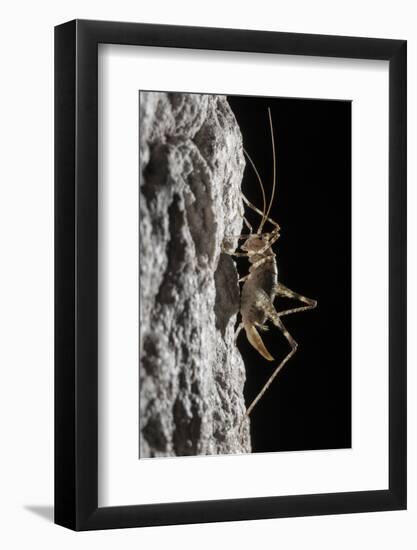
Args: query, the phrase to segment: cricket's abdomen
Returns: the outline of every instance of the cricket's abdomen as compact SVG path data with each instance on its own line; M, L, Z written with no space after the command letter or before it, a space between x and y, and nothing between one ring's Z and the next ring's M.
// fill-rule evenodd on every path
M250 268L250 276L247 282L251 281L255 288L259 288L266 292L268 296L272 296L273 290L277 283L278 277L277 265L276 265L275 258L266 262L262 265L252 271Z
M258 331L257 328L262 329L267 319L267 312L273 300L273 291L277 281L277 270L275 261L269 261L256 268L250 270L250 276L243 285L241 296L241 310L242 322L248 339L251 345L267 360L272 361L273 357L266 348Z
M265 310L262 306L262 302L268 297L272 302L273 296L273 290L277 283L278 277L277 269L275 261L267 262L251 271L250 276L246 281L243 286L241 294L241 313L243 322L246 322L263 325L266 319Z

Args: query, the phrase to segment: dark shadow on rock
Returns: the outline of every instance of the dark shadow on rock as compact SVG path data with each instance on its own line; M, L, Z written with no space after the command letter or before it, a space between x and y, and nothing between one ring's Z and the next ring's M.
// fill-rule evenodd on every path
M237 313L239 309L239 302L240 298L239 293L238 276L236 267L231 257L225 254L221 254L219 260L218 266L214 276L215 278L216 294L215 305L216 325L224 337L226 329L231 317Z

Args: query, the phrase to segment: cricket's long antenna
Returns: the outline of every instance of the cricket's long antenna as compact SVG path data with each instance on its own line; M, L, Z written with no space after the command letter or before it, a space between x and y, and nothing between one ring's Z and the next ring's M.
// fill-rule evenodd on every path
M266 199L265 190L260 176L255 164L247 151L243 148L244 153L247 158L249 161L255 173L259 183L261 189L263 202L262 215L262 219L259 227L257 231L257 234L259 234L261 229L265 222Z
M276 162L275 147L273 127L271 113L269 106L268 111L270 127L271 135L272 150L273 158L273 181L272 192L270 201L267 212L260 225L258 232L261 232L264 224L269 215L272 205L274 199L276 183Z

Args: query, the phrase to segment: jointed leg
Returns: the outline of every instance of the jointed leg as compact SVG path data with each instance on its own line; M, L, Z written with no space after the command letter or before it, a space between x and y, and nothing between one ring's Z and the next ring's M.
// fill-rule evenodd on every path
M279 373L285 365L297 351L298 344L293 338L287 330L283 324L279 316L280 314L277 313L271 303L271 307L267 313L268 316L274 324L276 326L279 328L291 346L291 350L276 368L266 383L250 405L245 414L246 417L248 417L252 411L255 406L259 401L268 389L272 383L275 378Z
M275 255L269 255L259 260L253 264L252 264L251 268L252 270L262 265L267 261L275 258ZM254 271L250 272L245 276L241 277L238 282L242 282L246 280L250 277L253 272ZM247 254L248 257L252 254Z
M250 235L248 234L241 234L239 235L228 235L224 238L226 238L226 240L237 239L242 240L246 240L248 239Z
M246 257L248 256L248 252L238 252L226 249L226 248L222 243L221 248L222 252L231 256L242 257ZM229 236L230 239L234 238L241 239L247 239L249 235L237 235L235 236Z
M279 236L278 230L272 237L265 245L262 249L255 251L235 252L231 252L227 250L222 246L222 252L226 253L232 256L241 257L246 257L256 255L262 255L278 240ZM266 260L275 256L266 256L253 264L254 267L258 267L258 266L263 264ZM239 235L234 237L240 239L245 239L249 238L249 235Z
M291 290L281 283L277 283L274 289L274 293L276 296L287 297L285 298L295 299L306 304L305 306L300 306L293 308L287 309L278 313L280 317L290 314L294 313L308 310L313 309L317 306L317 301L306 297L299 294Z
M251 235L253 232L253 228L251 224L249 222L245 216L243 216L243 221L245 225L246 225L250 232Z
M261 216L264 217L264 213L260 210L249 201L243 193L242 191L241 193L243 200L247 206L256 212ZM267 216L266 220L279 229L280 228L279 224L272 219L268 217Z
M274 293L277 295L295 299L297 299L307 305L285 310L281 312L277 312L273 304L266 300L263 300L262 305L268 318L279 328L291 346L291 350L275 370L259 393L246 411L245 416L249 416L255 406L267 390L275 378L289 360L296 352L298 345L297 343L286 329L280 318L281 317L288 314L312 309L316 307L317 303L316 301L305 297L287 288L282 283L278 283L274 289Z
M231 252L227 250L224 248L222 248L222 252L231 256L240 257L246 257L249 255L245 252Z

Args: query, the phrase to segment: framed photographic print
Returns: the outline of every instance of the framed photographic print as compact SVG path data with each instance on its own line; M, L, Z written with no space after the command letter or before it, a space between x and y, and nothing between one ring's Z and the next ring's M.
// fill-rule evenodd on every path
M55 523L81 530L405 509L406 501L406 41L77 20L55 27L56 356L55 369Z

